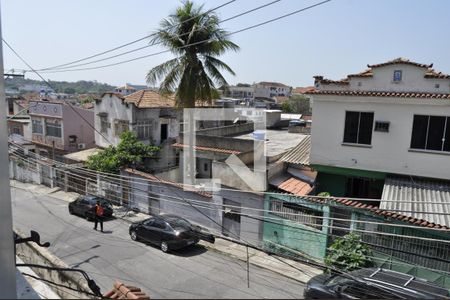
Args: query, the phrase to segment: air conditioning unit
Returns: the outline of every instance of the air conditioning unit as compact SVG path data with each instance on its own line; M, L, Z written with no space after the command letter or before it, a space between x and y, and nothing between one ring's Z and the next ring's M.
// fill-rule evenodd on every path
M82 143L79 143L78 146L78 150L82 150L86 148L86 144Z

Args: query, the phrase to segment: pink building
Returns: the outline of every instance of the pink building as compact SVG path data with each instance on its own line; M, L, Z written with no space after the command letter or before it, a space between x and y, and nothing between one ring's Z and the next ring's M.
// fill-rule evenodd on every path
M32 133L32 141L36 146L36 152L44 156L61 160L63 155L85 149L95 147L94 122L94 111L71 106L61 101L49 101L43 100L41 101L31 101L29 107L29 114L31 119Z

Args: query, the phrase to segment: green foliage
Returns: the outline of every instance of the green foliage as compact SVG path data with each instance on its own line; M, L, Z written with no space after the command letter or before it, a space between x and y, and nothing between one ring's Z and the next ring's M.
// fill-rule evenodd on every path
M146 145L138 140L136 136L133 132L128 131L121 134L120 138L120 142L116 147L110 146L97 154L89 156L87 163L87 167L94 170L110 173L119 173L121 167L128 167L139 168L139 164L141 164L145 158L149 158L154 157L155 153L159 151L159 147L148 145Z
M353 232L341 237L336 239L333 244L329 247L329 251L325 259L325 263L329 269L338 269L344 271L351 271L359 268L372 266L372 262L370 258L372 256L372 252L370 248L366 245L361 242L360 236Z
M325 197L329 197L332 195L328 192L321 192L316 196Z
M294 113L294 109L288 101L281 103L281 108L284 113Z
M151 37L150 44L160 43L174 54L174 58L155 67L149 71L146 78L149 85L161 84L159 90L163 94L168 94L174 92L178 107L194 108L197 101L210 102L219 96L215 86L228 85L220 71L224 70L234 75L233 69L217 58L229 50L237 51L239 47L230 40L228 32L220 27L220 21L216 13L211 11L205 12L202 6L196 6L190 1L185 1L175 12L161 21L160 28ZM205 39L210 42L204 43Z
M292 111L292 113L307 114L310 112L310 102L308 98L302 95L293 95L295 96L291 96L289 100L287 101Z
M55 81L49 81L51 85L55 88L55 92L60 93L66 93L71 94L75 93L79 94L90 93L101 93L114 90L115 87L107 84L101 83L94 81L86 81L82 80L77 82ZM5 86L8 88L18 88L25 85L30 84L41 85L45 85L43 81L29 79L19 78L13 78L5 81Z

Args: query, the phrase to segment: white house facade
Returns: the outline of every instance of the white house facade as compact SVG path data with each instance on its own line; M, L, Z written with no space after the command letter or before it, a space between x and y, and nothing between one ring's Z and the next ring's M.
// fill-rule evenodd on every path
M314 121L312 125L312 134L310 162L319 172L319 191L327 191L336 196L347 196L367 198L380 198L385 178L392 175L405 175L450 180L450 76L433 70L431 65L420 64L400 58L388 62L374 65L368 65L369 69L357 74L352 74L341 80L329 80L319 76L315 76L315 90L309 93L314 101Z
M150 144L160 146L161 150L159 154L163 156L155 166L159 168L170 167L174 165L176 154L170 145L174 143L179 134L179 113L175 108L175 101L171 98L165 97L153 91L147 90L141 90L132 94L125 96L115 93L105 93L102 98L96 101L94 109L95 113L95 129L96 127L95 139L97 146L104 148L110 145L116 146L120 141L120 135L126 131L131 131L135 132L139 140L146 144Z

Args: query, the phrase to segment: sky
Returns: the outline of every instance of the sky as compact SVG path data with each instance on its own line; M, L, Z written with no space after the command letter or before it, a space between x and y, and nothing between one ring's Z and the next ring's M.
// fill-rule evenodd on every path
M450 74L450 17L450 0L333 0L325 4L267 25L229 36L240 47L240 51L227 53L220 58L236 72L235 76L223 73L229 84L269 81L281 82L294 87L313 85L313 75L321 75L331 79L338 79L363 70L370 64L380 63L399 57L403 57L422 63L434 63L434 69ZM3 38L36 69L49 67L77 60L124 44L152 33L158 28L159 22L181 5L181 1L173 0L76 0L0 0ZM46 79L71 81L84 80L95 80L117 86L125 83L145 84L145 75L151 68L173 57L169 52L126 64L95 70L42 74ZM224 29L231 32L292 12L321 1L301 0L283 0L266 8L221 24ZM273 0L237 0L215 11L222 20ZM156 45L136 52L89 66L96 66L120 61L164 50ZM27 69L4 45L4 69ZM229 0L216 0L200 1L194 0L198 4L204 4L205 10L219 6ZM99 58L137 48L149 44L147 39ZM37 79L35 75L27 73L26 78Z

